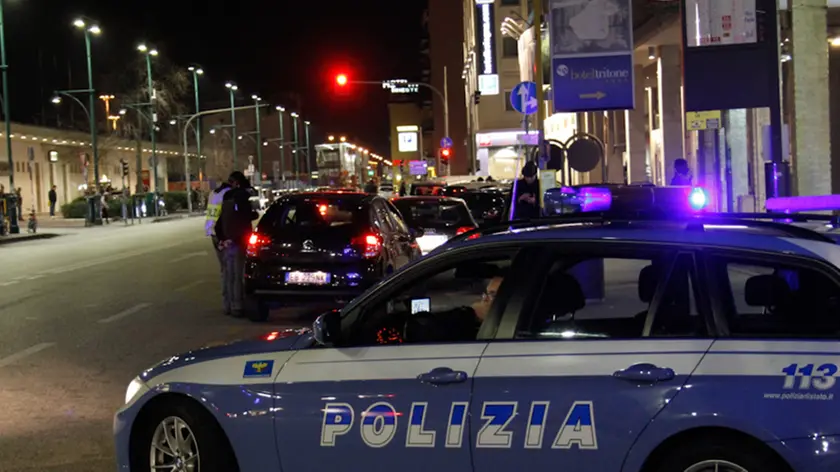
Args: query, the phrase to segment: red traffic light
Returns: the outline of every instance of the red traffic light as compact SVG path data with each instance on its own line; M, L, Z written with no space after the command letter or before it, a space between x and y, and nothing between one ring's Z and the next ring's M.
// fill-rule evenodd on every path
M451 151L449 148L445 148L441 150L441 156L446 158L450 157Z
M343 87L343 86L347 85L348 81L348 77L344 74L340 74L336 76L336 84Z

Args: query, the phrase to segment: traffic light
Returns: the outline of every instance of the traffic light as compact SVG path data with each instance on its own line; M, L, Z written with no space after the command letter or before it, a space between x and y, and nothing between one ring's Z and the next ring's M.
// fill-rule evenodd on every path
M342 73L341 73L336 76L336 84L340 87L345 87L348 83L348 78L346 74Z
M442 164L448 164L449 160L451 156L451 149L449 148L442 148L440 151L440 159Z
M123 160L121 161L122 175L124 177L130 176L129 175L129 166L127 161Z
M477 106L480 102L481 96L482 95L480 91L476 90L474 94L474 102Z

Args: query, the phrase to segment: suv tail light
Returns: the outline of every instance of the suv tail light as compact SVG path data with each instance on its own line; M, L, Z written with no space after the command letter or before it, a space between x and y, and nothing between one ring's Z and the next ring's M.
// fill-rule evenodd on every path
M250 257L256 257L259 250L269 245L271 241L270 238L264 235L255 232L250 235L248 240L248 244L246 248L246 255Z
M381 253L382 247L382 239L377 235L369 233L352 240L353 245L359 247L364 258L375 258Z

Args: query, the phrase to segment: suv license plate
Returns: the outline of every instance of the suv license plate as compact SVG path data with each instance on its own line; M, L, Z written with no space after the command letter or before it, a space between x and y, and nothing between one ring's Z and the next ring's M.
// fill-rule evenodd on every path
M294 272L290 272L286 274L286 282L290 284L303 285L325 285L329 283L331 274L323 272L300 272L296 271Z

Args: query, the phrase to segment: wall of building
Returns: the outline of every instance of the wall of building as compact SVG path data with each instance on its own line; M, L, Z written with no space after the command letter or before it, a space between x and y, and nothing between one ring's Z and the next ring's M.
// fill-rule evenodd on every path
M37 212L48 212L47 194L52 184L57 186L58 204L68 202L83 194L85 182L83 169L86 155L89 163L87 183L92 186L94 181L94 166L90 146L90 134L84 133L12 123L12 148L13 166L9 165L5 145L0 146L0 183L6 192L11 191L10 174L14 173L14 187L21 189L24 207L28 209L34 203ZM124 159L129 163L130 174L125 183L126 187L135 190L137 182L137 142L110 136L99 136L99 168L100 180L107 179L115 189L122 188L123 184L120 160ZM169 165L183 165L182 151L175 144L157 144L158 177L162 184L161 192L168 186L167 169ZM151 144L143 141L141 155L141 170L150 171ZM50 162L51 150L55 152L56 161ZM149 172L151 186L154 191L152 172ZM29 152L31 147L33 156L30 167ZM5 137L0 132L0 140L5 141ZM192 155L193 163L196 156Z
M390 140L391 145L390 154L392 160L419 160L430 143L428 141L421 145L418 143L418 151L409 153L399 151L399 140L397 128L401 126L417 126L419 140L420 131L423 120L423 114L421 109L416 103L410 102L399 102L388 104L389 116Z

